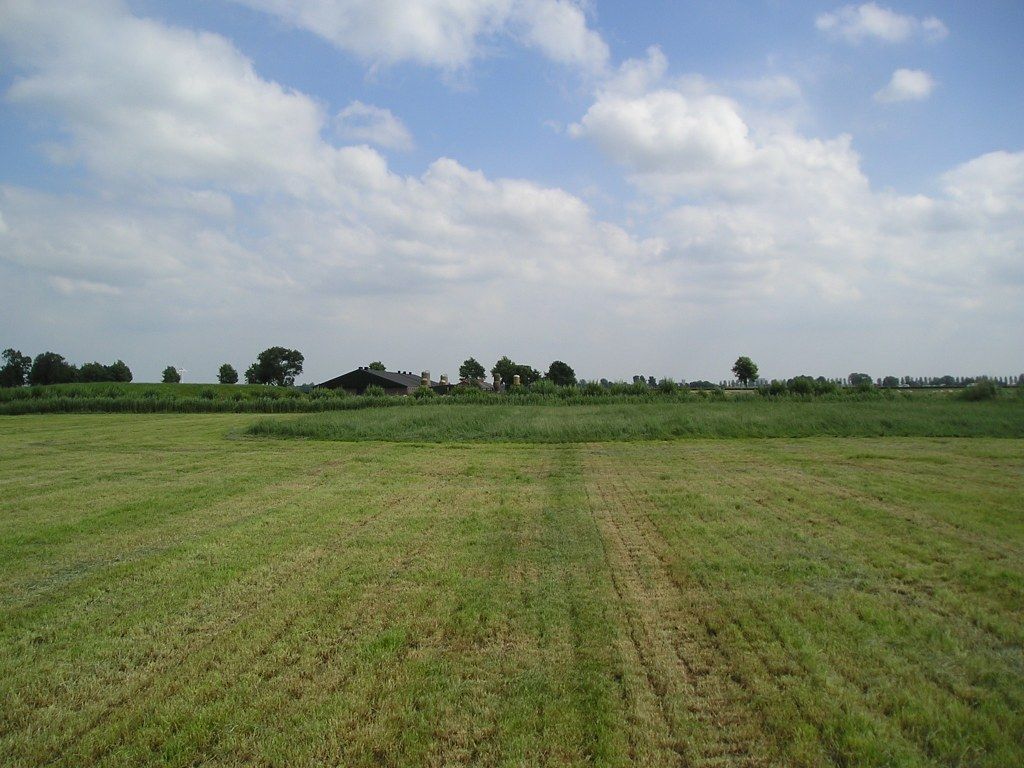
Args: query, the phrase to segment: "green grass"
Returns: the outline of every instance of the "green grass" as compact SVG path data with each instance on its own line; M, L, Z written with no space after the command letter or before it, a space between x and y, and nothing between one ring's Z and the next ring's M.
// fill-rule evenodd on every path
M275 441L237 437L252 417L233 415L12 416L0 423L0 765L39 765L381 765L1006 766L1024 763L1024 442L998 439L834 438L544 444Z
M957 436L1024 437L1024 399L1007 399L991 402L967 403L945 398L926 397L851 401L803 401L750 398L719 402L707 401L585 406L556 406L468 405L457 408L439 405L371 411L366 410L259 419L245 430L250 435L348 441L369 440L426 442L443 441L493 441L551 443L633 440L662 440L691 437L714 438L841 436Z
M488 405L529 406L617 405L767 401L754 391L692 391L684 387L668 394L642 385L613 384L610 388L584 389L574 387L550 388L534 391L527 388L499 393L458 390L447 396L412 397L382 396L350 396L340 390L314 389L308 392L298 388L254 385L97 383L79 383L30 387L0 388L0 415L16 415L62 413L313 413L401 407ZM772 402L945 402L981 394L1003 403L1024 403L1024 387L995 389L987 392L969 389L953 393L941 390L898 391L894 390L846 390L818 397L785 395L766 398Z

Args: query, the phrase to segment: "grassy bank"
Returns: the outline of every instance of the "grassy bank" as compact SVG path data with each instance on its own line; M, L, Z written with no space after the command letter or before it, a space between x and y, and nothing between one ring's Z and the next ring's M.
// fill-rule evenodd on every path
M0 423L0 765L688 766L1003 766L1024 764L1024 441L903 438L638 442L551 445L360 443L224 439L253 418L234 415L20 416Z
M427 442L496 441L548 443L589 442L650 439L838 436L1024 437L1024 401L1017 399L975 403L967 403L946 398L905 398L864 401L773 401L756 398L719 402L712 401L564 406L469 405L458 408L436 405L406 408L259 419L245 429L249 435L347 441L370 440Z

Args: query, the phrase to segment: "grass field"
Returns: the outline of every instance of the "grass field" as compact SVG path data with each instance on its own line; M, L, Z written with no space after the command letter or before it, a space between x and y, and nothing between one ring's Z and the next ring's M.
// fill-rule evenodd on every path
M255 420L246 430L251 435L349 441L374 440L413 442L463 441L548 443L675 439L686 437L721 438L841 436L856 437L887 436L953 437L1024 437L1024 397L974 403L924 395L917 397L855 401L773 401L754 396L717 402L705 401L563 406L422 405L418 407L311 414Z
M853 438L542 443L344 442L242 437L252 415L23 415L0 419L0 765L373 765L1009 766L1024 762L1024 441L1007 439ZM459 409L388 409L447 418Z

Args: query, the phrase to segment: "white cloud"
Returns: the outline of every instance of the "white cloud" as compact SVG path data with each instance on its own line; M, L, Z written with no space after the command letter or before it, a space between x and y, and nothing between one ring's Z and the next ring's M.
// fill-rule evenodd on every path
M688 90L684 81L667 79L662 57L650 52L646 62L630 62L599 91L583 118L570 128L570 136L592 140L611 159L623 167L639 191L655 201L651 226L665 244L666 281L716 303L743 296L768 302L782 297L812 305L818 302L865 302L896 287L912 293L931 293L939 301L980 300L998 281L996 274L1011 274L1024 237L1024 217L1019 215L1024 199L1024 153L997 153L965 164L942 177L945 194L939 197L904 197L872 190L848 135L823 140L802 135L795 127L775 120L760 120L736 101L707 90ZM649 77L636 77L637 72L655 73Z
M570 0L519 0L513 7L513 17L525 28L521 35L525 44L538 49L551 60L561 64L576 66L589 72L601 72L605 67L609 57L609 48L598 33L588 28L586 17L580 7Z
M351 103L337 114L334 120L334 128L339 137L345 140L375 144L382 147L399 150L410 150L413 145L412 136L403 122L387 109L365 104L357 100Z
M849 137L809 137L782 120L765 120L700 78L668 78L665 55L653 48L644 60L627 62L604 81L570 135L593 141L626 171L640 193L636 230L600 221L579 196L524 180L493 178L444 157L412 176L395 173L375 149L334 145L323 138L333 122L314 98L261 78L251 62L226 39L133 17L120 2L0 3L0 38L16 76L7 96L16 108L50 115L64 140L54 151L87 170L83 191L65 196L0 186L4 228L0 243L0 283L19 329L48 328L49 338L112 338L153 362L153 374L194 347L209 348L211 375L225 358L208 329L237 347L301 338L308 360L325 359L323 377L383 348L417 366L457 328L468 353L526 355L536 364L576 349L600 376L610 367L678 359L678 339L707 339L709 360L751 327L750 317L774 321L787 312L826 323L836 312L859 318L880 316L896 306L931 330L954 310L973 313L993 302L1006 316L1019 317L1024 235L1024 153L992 153L950 170L936 196L899 196L872 191ZM152 343L170 330L180 335L180 351ZM958 329L978 315L956 314ZM695 372L665 368L664 374L693 376ZM550 329L571 328L571 339Z
M927 99L935 89L936 83L930 74L921 70L901 69L895 70L889 83L875 94L875 100L882 103L889 103L907 101L921 101Z
M53 114L69 138L59 151L82 162L105 183L104 201L60 200L9 188L2 203L16 238L3 255L13 262L71 279L116 285L130 281L184 283L210 259L230 274L232 263L257 286L269 280L284 286L328 284L343 292L420 290L446 281L485 281L500 277L536 281L611 284L624 291L642 282L629 274L624 262L656 251L658 243L635 240L617 228L596 221L586 204L571 194L524 181L488 178L447 158L438 159L420 178L393 174L382 155L366 146L334 147L320 136L330 122L312 98L259 78L250 62L223 37L177 29L132 16L118 3L88 6L53 1L7 6L0 12L0 39L13 50L21 74L7 95L14 103ZM349 132L365 116L375 142L395 146L404 140L400 124L386 111L355 102L342 112L335 126Z
M293 25L311 32L374 65L388 65L407 61L451 70L463 67L481 54L486 41L499 35L511 36L526 45L538 49L551 60L591 71L600 71L608 59L608 48L598 33L589 29L582 7L572 0L235 0L245 5L275 15Z
M900 14L873 1L859 5L846 5L832 12L820 14L816 19L816 27L821 31L852 43L858 43L868 39L889 43L903 42L915 37L931 41L940 41L948 35L948 29L942 21L935 17L917 18L913 16Z

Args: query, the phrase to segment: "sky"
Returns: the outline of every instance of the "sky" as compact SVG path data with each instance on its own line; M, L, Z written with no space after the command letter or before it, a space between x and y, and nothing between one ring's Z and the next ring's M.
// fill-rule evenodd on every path
M306 355L301 382L317 382L378 359L394 370L455 374L470 355L490 367L502 354L541 369L560 358L586 378L725 379L736 356L749 355L768 379L800 375L1015 375L1024 370L1024 8L1021 2L817 2L761 0L0 0L0 344L33 355L52 349L74 362L126 360L138 381L156 381L167 364L185 369L185 381L213 381L223 361L242 371L268 346L296 347Z

